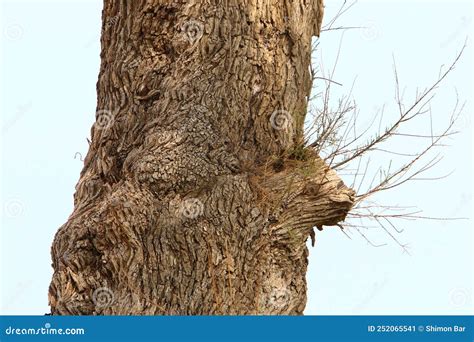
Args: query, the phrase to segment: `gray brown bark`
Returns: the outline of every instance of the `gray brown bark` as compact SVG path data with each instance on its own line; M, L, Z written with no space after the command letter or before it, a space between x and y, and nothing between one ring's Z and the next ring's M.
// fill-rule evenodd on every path
M302 314L306 303L307 240L314 226L332 225L344 219L353 202L353 193L314 153L303 147L303 125L311 83L310 71L311 37L319 34L323 8L320 0L124 1L104 0L101 65L97 89L98 100L96 121L91 131L92 140L74 197L74 212L56 234L52 248L54 273L49 292L52 314Z

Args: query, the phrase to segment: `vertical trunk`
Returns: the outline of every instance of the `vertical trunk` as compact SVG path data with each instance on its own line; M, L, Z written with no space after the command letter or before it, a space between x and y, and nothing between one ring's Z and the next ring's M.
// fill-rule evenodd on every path
M52 249L54 273L49 292L52 314L301 314L305 308L307 253L305 243L314 226L331 225L343 220L353 201L353 192L314 154L303 147L303 125L311 82L310 72L311 36L318 35L323 11L322 0L292 0L126 1L104 0L101 66L97 87L98 99L96 122L92 128L92 141L74 197L74 212L56 234Z

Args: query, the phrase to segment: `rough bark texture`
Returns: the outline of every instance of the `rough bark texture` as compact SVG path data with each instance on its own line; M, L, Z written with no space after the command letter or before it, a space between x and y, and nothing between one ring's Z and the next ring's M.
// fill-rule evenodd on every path
M314 226L331 225L343 220L353 201L353 192L315 155L303 147L303 125L311 83L310 71L311 37L319 34L323 10L321 0L246 0L128 1L104 0L101 65L97 89L97 117L91 132L92 139L74 198L74 212L56 234L52 248L54 273L49 292L52 314L181 314L302 314L306 303L307 240Z

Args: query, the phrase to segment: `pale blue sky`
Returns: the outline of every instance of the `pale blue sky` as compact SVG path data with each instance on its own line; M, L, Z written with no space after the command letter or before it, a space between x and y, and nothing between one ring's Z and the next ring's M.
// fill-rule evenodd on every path
M96 102L95 86L99 68L99 44L101 1L2 1L2 78L1 89L2 167L1 201L2 205L1 254L1 314L41 314L48 312L47 291L52 271L49 251L54 234L72 212L72 195L83 163L75 157L76 151L85 155L90 128L93 122ZM316 247L310 249L307 314L472 314L473 262L473 237L471 220L441 222L433 221L404 222L399 226L405 230L396 238L410 245L410 255L404 254L398 245L380 230L368 229L366 235L374 242L388 244L384 247L372 248L355 232L349 232L351 240L335 229L326 229L317 235ZM407 1L361 1L339 20L340 25L369 27L346 31L334 80L344 85L335 89L335 96L348 92L353 81L357 77L353 93L360 109L361 123L366 122L377 108L387 105L386 122L393 120L394 81L392 67L394 54L408 103L418 87L429 86L437 76L441 65L451 62L472 30L473 7L470 1ZM442 151L445 158L429 176L437 176L455 170L450 177L440 181L412 183L377 197L381 203L419 206L429 216L472 217L472 129L473 57L472 42L468 40L468 48L456 69L437 94L432 106L435 129L444 127L454 103L456 86L460 98L469 101L458 126L463 131ZM316 58L324 71L332 67L343 31L323 32ZM342 1L326 1L326 21L333 16ZM396 147L408 151L421 145L413 141L398 142ZM388 161L377 154L371 162L375 166ZM426 131L426 122L420 121L414 131ZM325 83L316 83L320 90Z

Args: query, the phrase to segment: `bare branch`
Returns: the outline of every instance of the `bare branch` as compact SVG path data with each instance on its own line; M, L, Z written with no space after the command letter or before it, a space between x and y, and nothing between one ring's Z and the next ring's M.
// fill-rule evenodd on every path
M373 244L361 230L372 226L362 222L370 219L404 250L408 254L408 246L400 242L395 235L404 231L396 226L394 220L400 219L409 220L421 219L438 220L451 220L463 218L439 218L420 215L421 211L397 206L384 206L370 202L369 198L378 193L396 188L410 181L443 179L451 174L435 177L423 176L443 159L439 153L423 161L435 149L446 145L443 141L456 135L455 125L464 108L464 104L460 105L456 91L456 101L447 126L439 133L434 132L431 103L439 86L454 69L462 55L466 46L465 44L447 69L442 71L432 85L421 91L417 90L413 102L409 105L404 104L404 96L405 90L401 90L399 74L394 60L393 66L395 81L395 94L394 98L398 114L394 122L383 129L382 124L384 118L385 104L364 127L363 132L358 132L357 124L359 113L356 103L352 99L353 83L348 94L339 98L334 108L331 107L332 100L331 85L340 83L333 81L335 71L341 50L342 38L335 62L329 77L313 77L314 80L323 80L326 84L325 90L319 94L322 105L312 113L313 119L309 128L306 132L306 146L315 150L326 162L332 168L353 176L352 187L357 193L355 204L343 225L338 225L342 232L347 235L343 228L354 229L372 246L381 248L384 244ZM392 164L391 159L387 167L378 167L367 187L366 185L371 153L383 153L409 159L396 168ZM410 139L417 139L416 147L422 142L427 143L420 151L408 153L394 149L392 143L391 148L385 148L384 144L397 138ZM429 133L415 133L407 131L416 118L428 118ZM370 138L365 138L378 119L378 132ZM362 220L360 225L354 224L351 219ZM363 139L368 139L363 144L358 143ZM347 168L353 163L357 163L355 167ZM331 22L326 29L332 29ZM341 14L345 12L341 9ZM361 160L366 157L366 161Z

